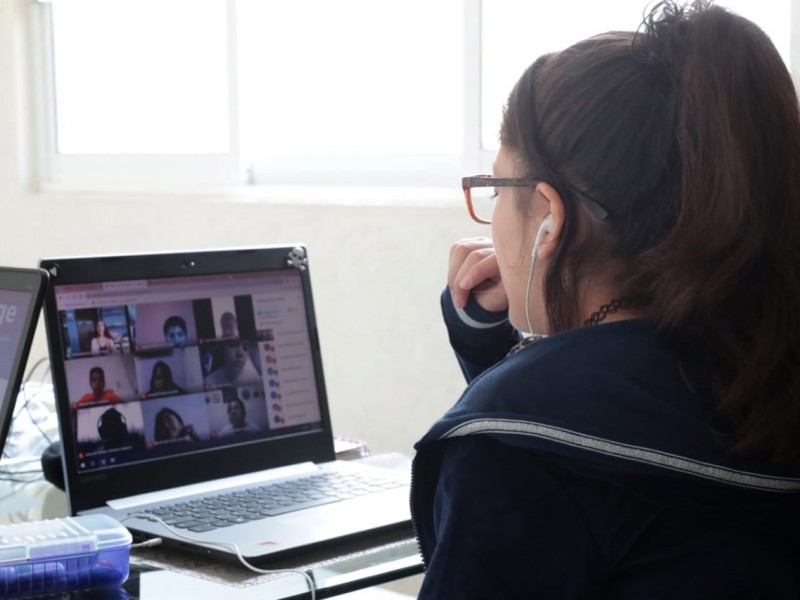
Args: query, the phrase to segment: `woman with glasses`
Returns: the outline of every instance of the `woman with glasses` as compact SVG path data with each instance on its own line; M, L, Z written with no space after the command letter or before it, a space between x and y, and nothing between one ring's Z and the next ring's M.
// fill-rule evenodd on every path
M493 175L463 179L469 213L479 222L491 224L491 239L468 239L453 246L442 306L452 345L469 384L461 399L417 444L412 483L412 512L426 571L419 598L603 598L607 599L800 598L800 112L792 78L768 37L751 22L702 1L683 7L668 1L655 7L639 31L601 34L534 61L512 90L506 107Z

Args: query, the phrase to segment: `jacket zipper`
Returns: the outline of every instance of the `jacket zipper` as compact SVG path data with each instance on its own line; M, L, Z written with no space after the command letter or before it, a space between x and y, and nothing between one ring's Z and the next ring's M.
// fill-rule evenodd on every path
M409 505L411 517L412 528L417 546L417 550L422 560L423 566L423 572L427 570L428 561L422 549L416 523L415 508L413 500L415 483L416 469L415 467L416 455L414 460L412 460L411 473L409 489Z

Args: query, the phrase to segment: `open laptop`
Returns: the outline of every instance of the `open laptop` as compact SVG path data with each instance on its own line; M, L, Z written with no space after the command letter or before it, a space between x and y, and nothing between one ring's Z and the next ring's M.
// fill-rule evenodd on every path
M235 559L237 551L251 563L262 564L327 543L393 532L410 533L408 474L336 459L323 374L306 247L298 245L157 254L42 259L41 266L49 272L52 283L44 304L63 451L66 491L71 514L102 512L117 518L134 532L208 554ZM327 491L307 490L309 479L324 483Z
M24 375L28 355L35 331L47 282L47 273L37 269L22 269L6 267L0 267L0 449L3 449L11 426L16 401Z

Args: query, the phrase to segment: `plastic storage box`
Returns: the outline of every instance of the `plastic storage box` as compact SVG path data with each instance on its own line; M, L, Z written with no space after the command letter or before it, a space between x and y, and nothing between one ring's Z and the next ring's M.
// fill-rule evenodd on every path
M0 598L18 598L46 594L56 594L75 590L112 588L120 586L128 578L130 548L132 540L130 532L113 518L103 515L82 516L0 526Z

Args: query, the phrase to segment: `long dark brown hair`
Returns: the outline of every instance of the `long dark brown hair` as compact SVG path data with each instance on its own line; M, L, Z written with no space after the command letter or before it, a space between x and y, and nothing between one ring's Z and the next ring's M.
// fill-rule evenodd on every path
M800 112L792 78L770 39L754 23L704 1L685 6L663 1L651 11L639 32L613 32L589 38L559 53L542 56L523 75L509 97L501 132L501 144L518 152L528 176L551 182L565 200L566 220L561 242L545 275L544 293L552 333L580 325L578 284L591 274L601 272L627 296L641 303L660 331L689 336L707 355L722 409L736 431L735 449L775 460L800 461ZM607 209L610 217L602 222L590 217L578 202L576 191L591 197Z

